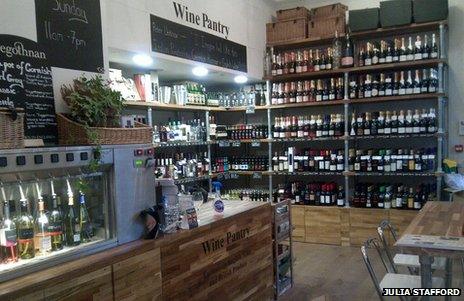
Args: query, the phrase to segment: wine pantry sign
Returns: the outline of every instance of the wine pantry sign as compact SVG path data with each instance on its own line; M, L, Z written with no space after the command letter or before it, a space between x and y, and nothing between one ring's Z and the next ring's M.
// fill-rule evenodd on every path
M176 17L194 25L202 26L204 28L215 31L221 34L223 34L226 39L228 38L230 27L223 24L218 20L212 20L206 13L198 14L190 11L188 7L184 5L180 4L176 2L173 2Z
M57 137L53 89L52 74L51 68L48 61L48 54L35 42L21 37L10 35L0 35L0 107L25 108L25 136L29 139L43 139L47 143L56 143Z
M202 246L205 254L209 254L213 252L215 252L225 247L230 244L235 242L246 238L250 236L250 230L247 226L247 228L241 229L237 231L231 232L232 231L227 232L225 236L219 238L215 238L202 242Z

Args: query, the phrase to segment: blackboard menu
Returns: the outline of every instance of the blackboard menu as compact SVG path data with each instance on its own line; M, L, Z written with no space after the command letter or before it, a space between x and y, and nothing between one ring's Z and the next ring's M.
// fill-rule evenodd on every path
M214 65L230 69L247 72L247 54L246 47L242 45L193 28L182 25L153 15L151 15L151 37L152 51L166 54L182 58Z
M51 66L93 72L103 72L104 65L103 60L102 37L100 0L35 0L36 11L37 37L38 42L45 50L49 57Z
M48 60L48 56L44 50L35 42L21 37L10 35L0 35L0 107L7 107L24 108L26 113L25 118L25 134L27 139L43 139L47 143L57 143L57 134L53 88L52 73Z

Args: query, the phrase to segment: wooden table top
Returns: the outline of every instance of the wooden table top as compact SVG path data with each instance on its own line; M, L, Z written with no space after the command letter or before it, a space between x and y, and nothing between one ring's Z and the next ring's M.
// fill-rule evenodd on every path
M424 207L413 220L400 238L394 245L398 247L404 252L418 254L425 254L437 256L459 257L464 255L464 202L457 201L453 202L427 202Z

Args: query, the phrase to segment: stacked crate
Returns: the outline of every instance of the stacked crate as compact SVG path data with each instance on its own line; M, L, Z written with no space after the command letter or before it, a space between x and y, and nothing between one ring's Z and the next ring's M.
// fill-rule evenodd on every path
M339 3L329 5L311 9L310 20L308 24L308 37L315 40L320 39L325 39L330 38L335 36L335 31L338 31L339 36L345 34L346 24L346 12L348 9L348 7Z
M304 7L298 7L290 9L282 10L277 11L277 22L267 24L266 33L267 43L286 42L294 40L299 40L307 38L308 32L308 24L310 13L310 11Z

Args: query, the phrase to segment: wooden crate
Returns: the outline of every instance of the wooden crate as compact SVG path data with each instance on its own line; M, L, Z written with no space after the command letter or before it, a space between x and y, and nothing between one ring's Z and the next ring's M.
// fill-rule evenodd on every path
M338 17L342 16L344 17L347 10L348 10L348 6L346 6L340 3L335 3L337 4L333 4L319 7L311 9L311 17L314 18L319 18Z
M291 216L293 228L292 235L293 240L295 241L304 242L305 240L305 209L303 206L299 205L292 205L291 208Z
M378 226L382 220L388 219L388 210L382 209L360 208L349 208L350 214L350 245L354 246L358 246L362 244L370 237L378 237L377 230Z
M273 23L268 23L266 27L266 33L267 43L271 43L287 41L304 39L307 37L308 27L308 22L307 18L302 18L298 19L292 20Z
M317 243L337 245L341 245L341 226L340 209L336 207L307 206L305 209L305 228L306 242L313 243Z
M113 264L113 275L115 300L127 301L132 300L161 300L162 292L161 266L160 253L160 247L147 252L134 256L120 262Z
M346 29L346 21L345 17L340 16L338 17L331 17L323 18L311 19L308 24L308 37L316 39L324 39L332 37L335 37L335 31L338 31L339 36L345 33Z
M296 19L301 18L309 18L310 14L310 12L307 8L303 7L295 7L295 8L279 10L276 13L278 22L279 21L284 21Z

